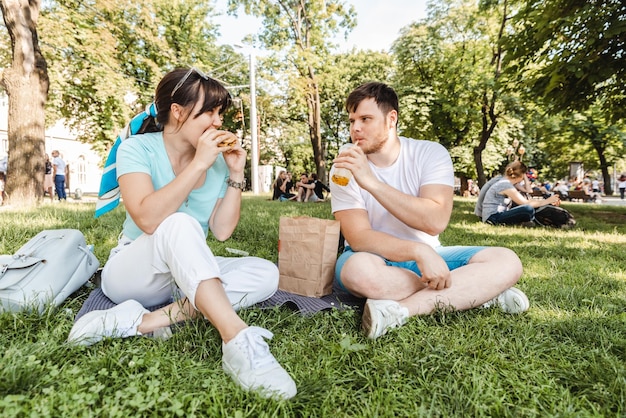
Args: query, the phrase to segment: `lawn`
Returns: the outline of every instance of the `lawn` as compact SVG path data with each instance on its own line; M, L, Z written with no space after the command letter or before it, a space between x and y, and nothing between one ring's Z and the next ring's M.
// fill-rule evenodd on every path
M271 417L403 417L547 417L626 416L626 206L563 203L577 217L577 227L569 230L489 226L476 221L471 200L456 198L453 218L441 240L446 244L496 245L509 247L518 253L526 269L518 287L525 291L532 303L529 311L521 315L507 315L496 309L479 309L459 313L439 312L430 316L411 319L405 326L372 342L359 332L360 314L352 310L324 312L306 318L285 308L243 310L240 314L250 324L268 328L276 335L270 343L273 353L297 382L299 394L290 401L268 400L239 389L221 370L221 352L218 334L206 321L197 320L182 328L167 341L139 338L108 340L90 347L74 347L65 342L75 316L91 289L84 287L59 307L49 309L43 314L0 314L0 416L77 417L186 416ZM43 228L76 228L82 230L103 265L116 241L124 215L122 207L95 221L92 203L46 205L30 211L0 210L0 254L10 254ZM304 215L331 218L330 205L267 201L267 197L245 196L241 223L232 238L223 244L208 238L214 253L227 256L226 246L277 261L278 217Z

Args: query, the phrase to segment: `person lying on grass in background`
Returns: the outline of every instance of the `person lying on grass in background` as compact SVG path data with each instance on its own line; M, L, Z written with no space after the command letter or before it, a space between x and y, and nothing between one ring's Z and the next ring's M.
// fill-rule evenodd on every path
M157 112L154 131L130 137L122 142L117 152L117 177L127 213L118 245L103 268L101 284L103 293L118 305L108 310L89 312L77 320L69 335L69 341L87 345L108 337L125 337L149 334L169 325L195 316L198 312L215 326L222 339L222 362L224 370L243 388L256 391L265 396L289 398L296 394L296 384L273 357L265 340L273 336L267 329L247 325L235 312L269 298L278 290L278 268L270 261L254 257L232 258L214 256L206 241L209 229L220 242L228 239L236 228L240 215L246 153L233 133L221 130L222 116L231 103L230 93L218 82L193 68L174 70L164 76L156 89L155 100ZM177 299L174 303L150 313L145 307L161 305Z
M447 226L452 212L454 188L453 166L448 152L438 143L401 137L397 135L398 112L398 98L394 90L385 84L374 82L364 84L354 90L347 99L346 106L349 116L351 141L357 145L338 155L331 170L331 178L336 168L347 168L354 176L345 187L331 182L332 210L346 240L346 249L337 260L335 278L338 285L356 296L367 298L362 318L362 328L368 337L374 339L403 324L412 316L430 314L443 307L456 310L465 310L482 306L497 305L507 313L519 313L529 309L529 301L522 291L513 287L522 274L522 265L517 255L508 248L473 246L441 246L438 236Z

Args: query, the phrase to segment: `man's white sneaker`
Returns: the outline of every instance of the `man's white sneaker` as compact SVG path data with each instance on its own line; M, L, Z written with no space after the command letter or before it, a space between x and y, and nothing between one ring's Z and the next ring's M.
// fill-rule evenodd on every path
M138 302L134 300L128 300L108 310L98 310L90 312L84 315L76 321L71 330L68 337L68 342L84 345L89 345L94 344L106 337L118 337L123 338L138 335L137 327L142 321L143 315L150 312Z
M520 290L514 287L511 287L500 294L495 298L482 305L482 307L487 308L496 305L503 311L507 313L515 314L524 312L528 310L530 306L530 303L526 295Z
M380 300L368 299L365 305L362 317L362 328L368 338L375 339L385 334L389 329L401 326L405 324L409 316L409 312L407 308L401 306L398 302L390 300Z
M259 327L248 327L241 331L230 341L226 344L222 344L223 354L222 365L224 370L237 383L245 389L255 391L265 397L276 397L288 399L296 395L297 391L295 382L276 360L269 350L269 346L264 339L271 339L274 335L269 331Z

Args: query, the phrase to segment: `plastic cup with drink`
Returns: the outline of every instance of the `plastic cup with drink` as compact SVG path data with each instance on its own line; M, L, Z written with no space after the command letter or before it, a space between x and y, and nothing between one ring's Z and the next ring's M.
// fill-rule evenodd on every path
M335 168L335 169L331 178L332 182L340 186L346 186L349 182L352 177L351 171L345 168ZM347 143L340 147L338 154L340 154L350 148L356 145L352 143Z

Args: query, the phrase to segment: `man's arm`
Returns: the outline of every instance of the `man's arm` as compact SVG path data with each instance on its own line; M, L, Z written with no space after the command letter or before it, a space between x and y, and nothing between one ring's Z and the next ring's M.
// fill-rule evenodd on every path
M420 190L420 197L411 196L378 181L368 190L373 197L394 216L411 228L419 230L432 235L437 235L443 232L447 226L451 215L453 203L453 188L445 185L425 185Z
M364 152L358 147L351 147L335 159L335 166L339 168L345 168L349 169L360 187L368 192L387 210L394 216L409 227L419 230L431 235L437 235L445 230L451 215L453 203L453 187L442 184L431 184L422 186L418 192L419 197L412 195L406 194L380 181L373 173Z

